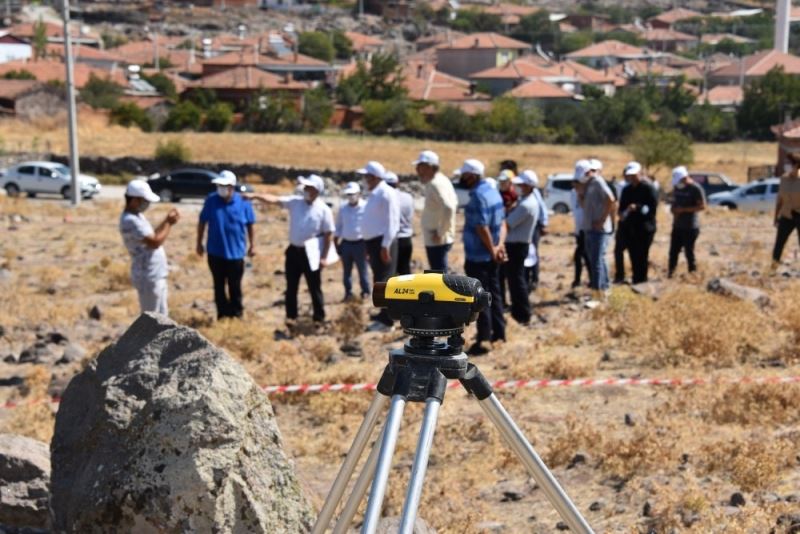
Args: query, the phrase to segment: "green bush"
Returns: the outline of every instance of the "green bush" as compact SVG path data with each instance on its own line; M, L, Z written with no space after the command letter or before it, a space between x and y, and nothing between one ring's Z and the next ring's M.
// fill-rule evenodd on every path
M209 110L218 100L217 94L213 89L199 88L195 88L185 94L184 100L191 102L202 110Z
M155 159L160 163L167 166L174 166L184 164L190 161L191 155L189 148L184 145L179 139L172 139L163 143L159 141L155 150Z
M251 99L245 111L243 127L249 131L261 133L266 132L299 132L303 130L303 118L296 108L293 99L280 95L272 95L262 92Z
M303 109L302 115L304 127L306 131L315 133L324 130L330 122L331 117L333 113L333 104L323 88L320 87L306 92L304 96Z
M442 136L450 140L461 140L468 139L475 133L479 134L483 132L473 132L472 123L472 118L461 109L455 106L445 105L438 109L434 115L432 121L434 130Z
M162 73L158 72L148 76L146 75L142 78L149 83L162 95L170 100L174 100L177 98L177 94L175 85L171 79Z
M90 73L89 79L80 92L81 99L93 108L98 109L113 109L118 103L120 98L124 93L123 87L109 79L97 77L94 73Z
M393 99L391 100L371 100L363 103L363 124L365 129L369 132L375 134L384 134L398 130L402 130L405 118L408 102L403 99Z
M692 163L694 156L690 139L679 131L674 129L666 129L649 126L641 126L636 128L626 140L626 145L628 150L641 165L653 175L660 166L673 167L681 164L686 165Z
M165 131L173 131L194 130L199 129L202 121L202 111L193 103L189 101L184 101L175 105L170 111L162 128Z
M737 132L735 115L729 112L725 112L715 107L708 104L704 104L695 107L690 110L687 116L686 132L696 141L711 142L720 142L733 140L736 136Z
M353 46L351 40L340 30L335 30L333 33L333 46L335 50L335 55L336 59L345 60L349 60L353 54Z
M11 70L2 75L2 79L13 80L35 80L37 79L33 74L26 70L21 69L19 70Z
M308 56L327 62L332 62L336 54L336 50L332 38L329 34L322 32L315 31L311 32L303 32L299 34L298 41L298 48L299 52Z
M111 123L120 125L125 127L138 126L142 131L149 132L153 130L153 122L150 116L141 108L133 102L123 102L118 104L111 110L110 117Z
M233 110L231 105L227 103L219 102L211 106L209 110L206 112L204 124L206 130L214 132L222 132L228 129L232 123L233 115Z

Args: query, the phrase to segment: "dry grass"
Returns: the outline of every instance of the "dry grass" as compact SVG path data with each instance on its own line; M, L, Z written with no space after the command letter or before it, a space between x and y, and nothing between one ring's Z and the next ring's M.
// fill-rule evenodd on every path
M25 386L22 390L20 396L14 400L24 404L14 410L12 418L7 427L7 432L23 435L49 443L53 435L54 415L49 402L38 402L34 404L27 404L30 402L48 398L47 392L50 379L50 371L44 366L35 366L29 372L25 379Z
M703 466L706 473L720 472L728 476L735 485L745 491L768 489L780 479L784 470L797 464L797 451L800 446L800 436L788 437L776 439L766 439L760 434L754 434L746 438L713 443L703 448Z

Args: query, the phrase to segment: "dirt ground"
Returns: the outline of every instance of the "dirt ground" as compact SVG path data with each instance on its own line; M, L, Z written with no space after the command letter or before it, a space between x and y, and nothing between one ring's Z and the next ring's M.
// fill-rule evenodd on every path
M505 389L496 393L597 532L753 532L788 531L788 516L800 512L800 385L734 385L718 384L692 387L637 387ZM509 321L507 342L495 345L490 355L473 360L490 379L609 377L701 377L711 379L800 375L800 262L796 240L789 244L783 267L773 276L766 272L774 231L767 216L714 211L704 214L698 249L700 272L689 277L682 262L676 280L664 280L670 218L662 206L652 257L651 284L646 295L635 294L627 285L615 287L607 305L589 311L571 292L572 219L556 215L541 247L543 283L534 296L538 320L529 328ZM11 362L40 335L57 331L85 349L88 359L123 332L138 314L136 299L128 281L128 258L115 227L122 201L87 201L75 212L58 199L0 199L0 327L0 369L0 401L27 401L58 393L82 363L46 366ZM246 315L243 321L215 322L210 275L204 261L192 252L198 203L179 204L183 217L165 246L170 260L170 308L173 319L196 328L241 361L259 384L377 381L389 349L402 346L403 334L364 333L368 304L342 305L341 267L333 266L324 273L329 333L283 338L283 250L287 242L286 214L276 209L261 212L256 229L258 252L244 279ZM556 532L559 517L473 401L459 388L446 394L419 513L440 532ZM273 395L272 400L287 449L315 506L320 506L371 398L371 392ZM386 515L399 515L421 418L421 405L410 405L406 411L385 506ZM50 440L54 408L40 404L0 411L0 430ZM765 291L771 302L765 307L708 293L705 283L719 275ZM340 347L359 342L362 356L346 356ZM420 270L425 252L417 239L413 256ZM159 222L168 206L156 206L146 215ZM464 264L460 244L450 259L455 267ZM310 314L310 300L302 285L301 310ZM736 491L743 495L743 506L729 505ZM88 316L93 305L100 309L99 319Z

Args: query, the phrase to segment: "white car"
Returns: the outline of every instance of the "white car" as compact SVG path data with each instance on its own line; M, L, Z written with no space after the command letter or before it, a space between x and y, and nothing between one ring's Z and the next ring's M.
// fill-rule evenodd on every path
M573 187L574 173L559 173L549 175L544 190L544 197L545 203L548 209L556 213L563 214L569 213L572 208L572 203L571 194Z
M39 194L57 194L69 199L71 195L71 173L70 168L62 164L48 161L33 161L19 164L8 168L0 177L0 187L5 189L7 195L13 197L25 193L29 196L35 196ZM100 192L101 186L97 178L82 174L78 176L81 192L83 198L90 198Z
M765 212L769 212L773 210L776 202L780 180L779 178L770 178L756 181L749 183L731 191L715 193L708 197L708 205L721 206L731 209L738 209L746 211Z

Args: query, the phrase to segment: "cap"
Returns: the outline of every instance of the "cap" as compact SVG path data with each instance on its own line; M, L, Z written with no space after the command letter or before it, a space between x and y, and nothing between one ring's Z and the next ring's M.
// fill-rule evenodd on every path
M474 174L483 177L484 172L485 168L483 163L476 159L466 159L460 169L460 174L467 174L465 173Z
M688 177L689 175L688 171L685 166L677 166L672 171L672 185L673 187L684 178Z
M527 185L533 187L538 187L539 183L538 177L533 170L526 170L512 180L512 183L520 185Z
M152 203L155 202L159 202L160 197L152 192L150 185L144 180L136 179L129 182L126 188L125 195L129 197L142 198Z
M511 180L515 177L514 172L508 169L503 169L505 170L501 171L497 178L497 181L504 181Z
M625 167L623 171L623 175L627 176L629 175L633 175L641 173L642 168L640 164L635 161L630 161Z
M578 160L575 164L574 178L572 179L579 181L584 181L586 175L589 171L594 170L591 166L589 160L584 159Z
M228 170L222 170L216 178L212 179L212 184L226 186L235 186L237 181L236 175L232 172Z
M399 179L396 173L395 173L391 171L385 171L384 176L383 178L386 183L391 185L395 185L399 183Z
M342 194L347 195L358 194L362 191L360 185L356 182L351 181L346 184L342 191Z
M415 166L422 163L427 164L433 166L439 166L439 156L435 152L428 150L423 150L419 155L417 159L411 164Z
M315 174L312 174L306 177L302 176L298 177L298 183L304 186L310 186L316 189L320 194L324 192L324 183L323 179L319 176Z
M604 168L602 163L599 159L593 158L588 160L591 169L596 171L600 171Z
M386 171L382 164L376 161L369 161L364 167L354 171L358 174L365 175L371 175L383 179Z

